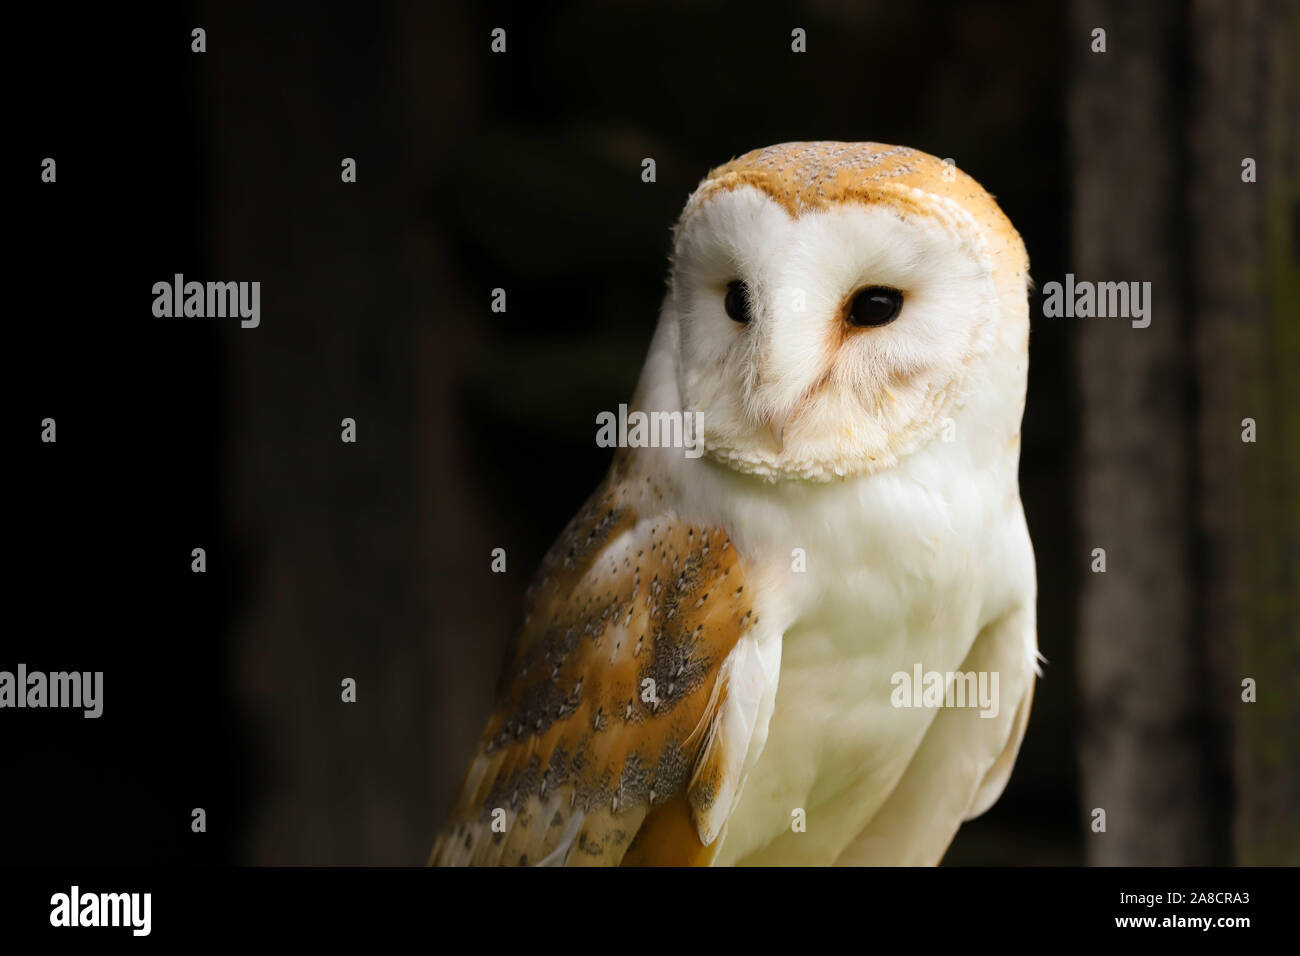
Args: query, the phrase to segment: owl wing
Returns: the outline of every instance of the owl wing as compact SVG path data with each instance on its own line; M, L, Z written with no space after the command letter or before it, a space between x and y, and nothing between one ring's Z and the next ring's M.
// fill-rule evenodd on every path
M990 719L974 708L947 707L939 709L901 779L858 836L840 854L837 865L935 865L940 861L961 824L987 810L999 796L1008 779L1025 732L1034 690L1036 638L1032 592L1024 603L1012 607L980 631L958 670L999 674L999 712Z
M723 530L682 522L668 509L650 479L629 477L629 461L623 456L548 553L527 596L524 624L504 670L495 705L448 823L436 841L429 862L436 865L708 865L749 766L764 700L770 702L775 676L770 654L760 654L752 635L757 619L739 555Z

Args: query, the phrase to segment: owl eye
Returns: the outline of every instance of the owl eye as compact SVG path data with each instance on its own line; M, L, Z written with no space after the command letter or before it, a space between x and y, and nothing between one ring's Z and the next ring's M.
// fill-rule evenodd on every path
M728 284L724 304L727 315L735 321L742 324L747 324L751 318L749 303L749 290L741 280L734 280Z
M876 327L888 324L897 317L901 309L903 295L899 290L881 286L872 286L859 291L853 298L846 319L852 325L858 327Z

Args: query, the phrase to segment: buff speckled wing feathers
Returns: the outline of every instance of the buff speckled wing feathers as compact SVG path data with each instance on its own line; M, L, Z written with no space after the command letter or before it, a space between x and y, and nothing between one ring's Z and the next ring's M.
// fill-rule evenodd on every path
M616 864L632 849L628 862L702 862L709 854L696 820L708 820L704 838L711 844L726 816L713 809L734 796L737 747L726 747L719 715L728 707L727 657L755 620L737 553L721 530L685 524L660 511L661 498L646 478L632 487L622 459L550 550L529 592L525 622L504 674L497 700L448 825L436 842L430 862L449 865Z

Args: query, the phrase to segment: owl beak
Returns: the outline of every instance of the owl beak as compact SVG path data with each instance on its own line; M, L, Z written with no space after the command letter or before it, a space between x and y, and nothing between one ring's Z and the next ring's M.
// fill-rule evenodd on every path
M771 413L766 417L765 424L778 452L784 451L784 435L791 416L786 413Z

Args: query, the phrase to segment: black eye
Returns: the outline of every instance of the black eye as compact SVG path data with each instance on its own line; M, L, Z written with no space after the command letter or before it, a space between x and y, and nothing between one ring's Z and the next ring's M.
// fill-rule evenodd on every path
M846 320L852 325L859 327L873 327L882 326L894 320L900 312L902 303L902 293L895 289L879 286L873 286L859 291L853 298Z
M738 280L734 280L728 284L724 303L725 309L729 317L742 324L746 324L750 321L749 292L744 283Z

